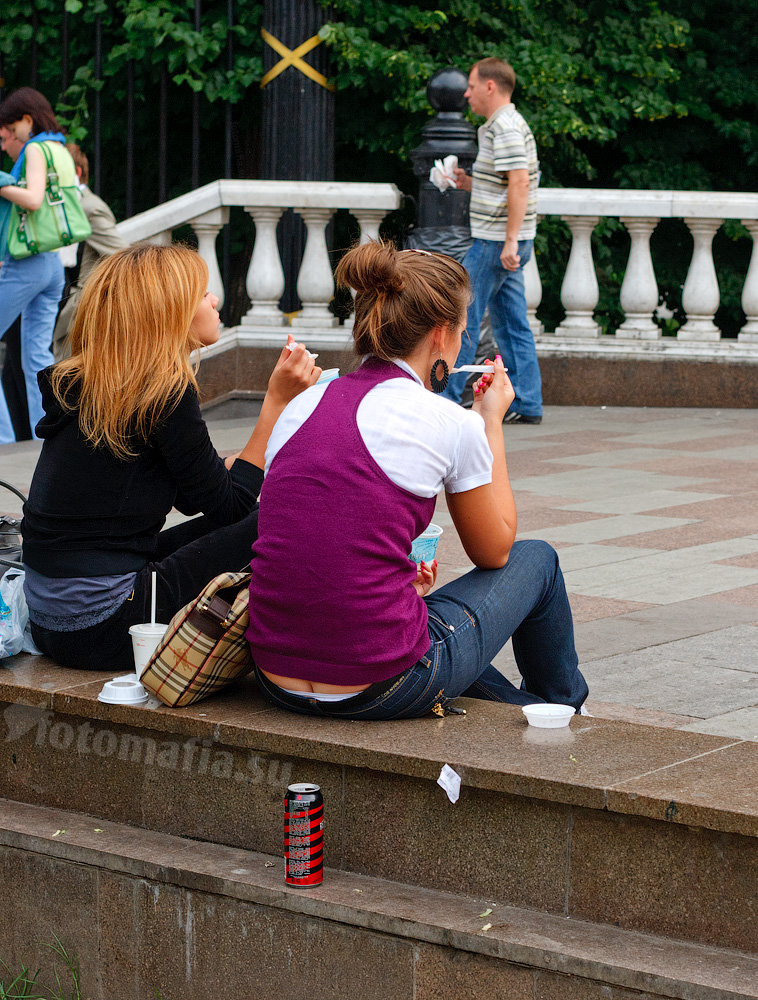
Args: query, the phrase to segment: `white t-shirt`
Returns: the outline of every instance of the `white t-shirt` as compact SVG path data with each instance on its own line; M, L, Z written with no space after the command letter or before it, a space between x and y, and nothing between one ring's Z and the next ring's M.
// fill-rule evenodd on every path
M420 497L435 497L443 486L447 493L464 492L491 482L493 457L485 434L483 419L477 414L428 391L416 374L404 361L397 359L392 362L412 376L413 380L401 377L387 380L372 388L361 401L357 413L358 429L370 454L392 482ZM291 401L280 416L270 436L265 455L265 473L280 449L312 414L330 383L311 387Z

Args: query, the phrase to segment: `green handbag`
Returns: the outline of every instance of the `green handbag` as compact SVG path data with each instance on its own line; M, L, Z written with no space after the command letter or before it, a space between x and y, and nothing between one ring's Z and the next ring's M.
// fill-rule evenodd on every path
M40 207L35 211L26 210L15 204L12 205L8 228L8 252L13 259L22 259L83 241L91 235L91 227L82 207L77 186L60 186L51 151L44 142L39 144L47 164L47 179L44 199Z

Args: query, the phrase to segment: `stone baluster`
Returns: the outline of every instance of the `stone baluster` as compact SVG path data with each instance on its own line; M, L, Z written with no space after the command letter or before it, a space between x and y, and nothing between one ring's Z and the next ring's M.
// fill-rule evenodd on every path
M297 292L303 304L301 312L292 319L292 326L297 328L318 329L332 328L338 325L338 320L328 309L334 293L334 280L327 248L325 230L333 214L333 209L308 208L296 207L295 211L303 217L307 230L306 245L297 283Z
M713 320L720 301L720 293L712 253L712 241L723 220L715 219L685 218L685 222L693 236L694 242L693 254L683 291L682 304L688 320L677 332L677 339L693 341L719 341L720 333Z
M279 308L279 301L284 291L285 280L277 243L276 230L278 221L283 211L282 207L246 207L255 224L256 232L254 248L246 279L246 290L252 304L242 321L242 326L281 326L286 324L286 318Z
M216 239L220 230L229 222L229 207L220 207L189 221L198 239L198 251L208 267L208 289L219 298L218 309L222 307L225 299L224 288L216 251Z
M742 224L747 228L753 239L753 245L750 263L742 294L742 307L747 317L747 321L738 334L738 341L758 342L758 220L742 220Z
M591 236L594 228L600 221L599 217L587 216L561 216L562 220L568 224L572 233L572 245L569 259L561 290L561 301L566 311L566 316L563 322L556 330L556 335L570 337L598 337L601 329L592 317L599 298L599 290L591 247Z
M542 300L542 284L534 251L524 268L525 295L527 306L527 318L534 337L544 333L544 326L536 316L536 311Z
M360 229L359 243L362 245L370 241L379 239L379 227L386 214L386 209L350 209L351 213L358 222ZM343 324L345 328L351 328L354 324L354 314L346 318ZM356 294L354 289L349 289L353 300Z
M620 302L626 318L616 332L616 336L649 340L661 338L661 331L653 319L653 313L658 304L659 294L650 249L650 238L659 221L659 218L639 218L623 217L619 220L624 224L631 237L631 246L627 265L620 293Z
M360 227L360 244L364 244L372 240L376 241L379 240L379 230L381 223L386 215L386 211L382 209L355 209L350 211L358 222Z

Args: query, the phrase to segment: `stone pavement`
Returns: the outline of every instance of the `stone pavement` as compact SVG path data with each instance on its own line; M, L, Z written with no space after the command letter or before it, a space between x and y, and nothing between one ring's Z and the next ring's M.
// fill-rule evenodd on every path
M519 513L519 538L546 538L559 550L575 618L580 663L590 685L589 709L596 715L758 741L758 410L737 410L549 407L541 426L505 427L506 450ZM434 520L446 529L438 551L440 585L470 569L441 497ZM28 443L0 448L0 477L27 491L39 445ZM209 424L214 442L221 451L239 450L250 432L252 419L222 419L218 409ZM509 646L495 662L510 678L518 677ZM1 491L0 512L19 511L13 499Z

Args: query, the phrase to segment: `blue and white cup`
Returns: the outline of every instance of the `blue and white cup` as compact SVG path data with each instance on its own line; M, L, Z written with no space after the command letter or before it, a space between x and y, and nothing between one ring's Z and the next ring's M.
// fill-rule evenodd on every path
M428 525L425 531L414 540L412 544L412 549L408 559L418 564L422 562L429 564L435 559L438 543L443 531L441 527L432 523Z
M331 368L323 371L316 383L317 385L326 384L340 377L340 368Z

